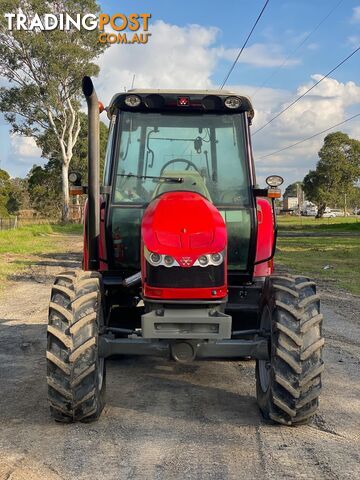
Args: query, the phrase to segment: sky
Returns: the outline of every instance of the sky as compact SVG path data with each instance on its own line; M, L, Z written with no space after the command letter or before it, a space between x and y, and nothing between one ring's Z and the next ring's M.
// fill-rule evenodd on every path
M149 30L152 35L147 45L111 45L98 60L101 69L99 77L94 80L100 99L106 104L116 92L129 88L135 73L135 88L216 88L221 84L263 5L265 0L190 0L105 0L100 2L102 13L152 13ZM250 96L255 109L255 116L252 128L254 132L316 82L360 45L360 0L270 0L266 9L225 87L237 93ZM265 156L346 119L360 111L360 50L349 60L279 118L253 136L253 145L258 181L261 185L269 174L281 174L285 179L285 185L302 179L307 172L315 167L324 135L275 155ZM33 164L43 164L40 153L31 139L11 135L4 119L0 117L0 166L14 176L25 176ZM337 128L360 140L360 117Z

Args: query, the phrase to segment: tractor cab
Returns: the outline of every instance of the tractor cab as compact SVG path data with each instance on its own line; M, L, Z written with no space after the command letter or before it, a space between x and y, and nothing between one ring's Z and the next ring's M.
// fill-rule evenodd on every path
M172 192L193 192L209 201L220 213L227 227L228 243L228 268L235 272L251 275L251 237L255 230L253 189L254 181L248 130L253 114L249 99L224 91L161 91L133 90L123 94L115 95L109 108L110 126L110 140L105 169L104 182L111 189L108 221L113 235L108 246L109 268L121 271L125 275L139 271L141 259L141 223L146 207L164 194ZM179 202L170 214L176 216L182 207ZM121 239L121 250L118 246Z

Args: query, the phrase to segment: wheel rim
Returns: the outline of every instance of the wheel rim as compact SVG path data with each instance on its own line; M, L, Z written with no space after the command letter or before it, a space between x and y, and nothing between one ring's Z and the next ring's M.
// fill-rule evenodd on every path
M270 383L270 371L271 363L267 360L259 360L258 363L260 386L263 392L265 392L268 390ZM263 310L260 325L260 329L265 331L269 328L270 324L270 311L268 306L265 306Z
M265 392L268 390L270 382L270 364L268 361L264 360L259 360L258 369L259 369L259 373L260 385L263 392Z
M101 391L103 383L104 373L105 358L99 358L98 363L98 387L99 391Z

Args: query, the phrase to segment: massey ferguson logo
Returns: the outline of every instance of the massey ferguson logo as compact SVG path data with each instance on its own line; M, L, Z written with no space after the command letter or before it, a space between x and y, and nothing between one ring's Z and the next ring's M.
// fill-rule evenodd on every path
M182 257L180 260L180 264L183 266L191 266L192 262L192 261L191 257Z

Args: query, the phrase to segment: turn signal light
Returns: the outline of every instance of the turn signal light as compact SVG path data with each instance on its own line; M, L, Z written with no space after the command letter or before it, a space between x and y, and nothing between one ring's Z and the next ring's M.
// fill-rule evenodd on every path
M281 196L281 190L276 188L271 188L267 190L269 191L268 192L267 197L270 198L280 198Z

